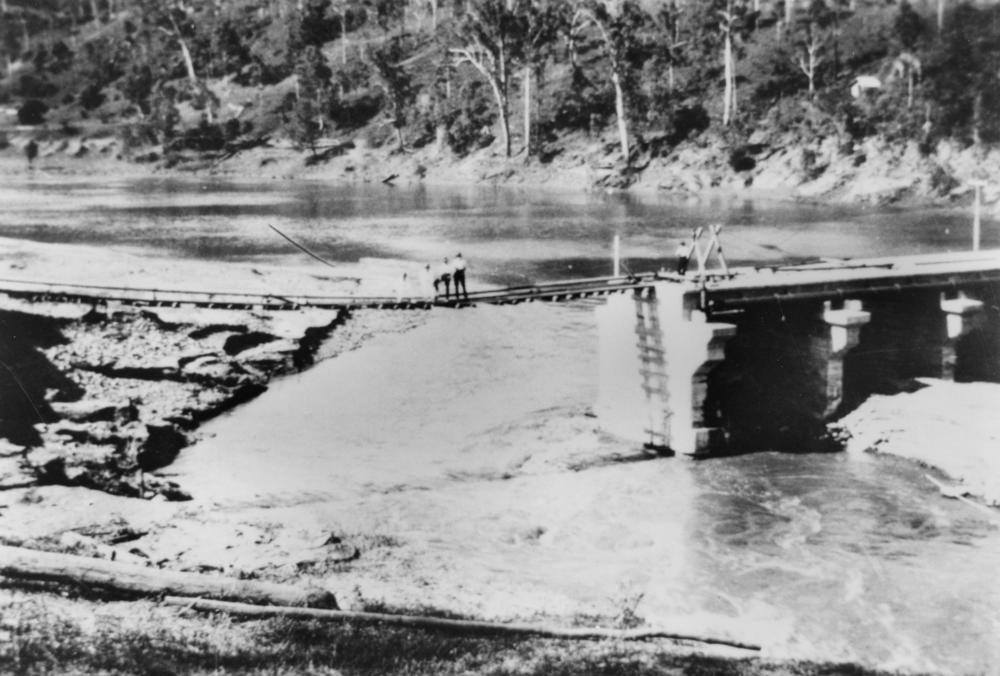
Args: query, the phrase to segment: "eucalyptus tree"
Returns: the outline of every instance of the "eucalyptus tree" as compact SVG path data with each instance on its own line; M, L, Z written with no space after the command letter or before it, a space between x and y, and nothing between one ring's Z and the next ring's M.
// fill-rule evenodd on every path
M832 37L830 27L836 19L837 8L832 9L822 0L814 0L805 14L800 16L796 24L794 62L807 79L809 96L815 96L815 85L820 67L826 60L825 50Z
M133 14L137 19L151 41L156 34L168 44L172 44L178 51L181 57L187 78L192 83L197 83L198 76L192 55L190 44L196 34L198 23L195 14L195 6L182 0L175 0L165 3L161 0L139 0L135 5Z
M536 82L536 91L540 91L544 70L550 58L562 24L567 18L568 3L564 0L521 0L514 5L522 27L520 58L522 74L523 134L524 138L525 160L531 155L532 104L531 83L533 74Z
M725 8L717 10L720 18L719 29L722 36L723 46L724 81L723 125L729 125L738 110L738 103L735 70L734 35L738 28L739 17L738 13L739 5L734 3L734 0L726 0ZM786 0L790 7L793 0Z
M635 74L645 57L646 48L641 38L648 23L648 16L634 0L625 0L619 4L601 2L597 0L586 0L577 7L574 30L588 26L594 27L598 32L603 51L608 63L610 80L614 90L616 119L620 150L624 161L629 163L630 153L629 130L629 116L626 103L626 91L634 87Z
M389 110L390 117L396 136L398 150L403 151L405 147L403 132L406 122L406 112L414 97L414 89L411 76L406 69L405 58L406 54L404 42L401 38L392 38L367 50L367 59L377 85L382 91Z
M665 67L667 72L668 92L672 96L676 87L676 69L685 62L684 48L689 43L682 33L682 23L681 19L683 10L676 0L669 0L651 14L652 41L651 54L656 67Z
M469 63L488 83L493 93L498 113L498 124L505 156L511 156L509 112L509 91L512 71L520 56L525 28L524 17L514 11L514 3L509 0L471 0L455 24L455 39L459 45L450 49L458 63Z
M301 51L295 65L296 87L296 100L294 105L290 131L293 140L303 147L309 148L312 154L316 154L316 143L325 129L326 114L329 109L331 93L331 71L321 50L316 45L308 45Z

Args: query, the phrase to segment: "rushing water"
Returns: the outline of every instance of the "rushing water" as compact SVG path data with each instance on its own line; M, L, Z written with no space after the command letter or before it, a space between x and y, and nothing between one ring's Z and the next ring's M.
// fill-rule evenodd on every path
M273 385L261 398L206 426L207 440L185 451L172 469L185 487L222 510L256 505L273 509L274 518L306 518L350 532L389 536L414 585L429 584L429 603L477 598L476 609L490 613L613 613L616 606L635 604L634 613L650 621L718 627L721 620L762 641L774 655L857 661L889 668L969 673L996 672L1000 663L1000 520L941 497L919 467L890 458L760 453L710 461L645 457L638 449L599 432L589 410L596 397L597 340L592 304L580 303L430 311L413 331L378 336L359 348ZM273 223L332 260L387 259L423 262L461 250L471 263L470 285L608 273L610 237L621 234L624 256L634 269L655 269L692 226L722 221L728 258L748 263L963 249L969 237L968 215L937 212L910 213L765 204L721 198L706 202L485 190L331 189L317 185L273 186L142 182L106 186L38 184L1 187L0 235L55 241L85 241L209 259L303 259L266 228ZM986 227L985 246L997 246L996 228Z

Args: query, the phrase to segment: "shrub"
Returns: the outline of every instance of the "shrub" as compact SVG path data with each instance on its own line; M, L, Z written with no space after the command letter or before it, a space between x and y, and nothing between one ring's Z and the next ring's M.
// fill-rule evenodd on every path
M57 91L57 87L46 81L32 75L22 75L19 79L16 93L25 98L37 98L39 99L49 97Z
M44 122L45 116L48 112L49 108L44 102L37 99L30 99L18 109L17 116L20 124L27 125L37 125Z
M79 96L79 103L84 109L89 111L97 108L104 103L105 97L102 91L103 87L99 83L93 82L85 86Z

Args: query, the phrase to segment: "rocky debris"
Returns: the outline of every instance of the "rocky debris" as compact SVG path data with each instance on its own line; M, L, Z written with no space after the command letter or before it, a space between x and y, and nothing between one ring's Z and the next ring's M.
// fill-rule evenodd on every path
M136 455L136 461L140 469L144 471L153 471L167 466L175 460L181 449L187 445L187 437L172 425L164 423L165 424L146 424L147 435L145 440Z
M212 321L212 313L192 312L188 318L175 310L167 321L151 311L89 311L83 314L50 316L45 303L39 303L39 315L26 314L36 306L20 304L17 312L0 309L0 319L19 327L20 343L4 349L17 352L9 362L27 369L0 383L0 403L10 401L2 421L11 453L0 459L0 486L23 486L28 483L84 486L126 496L180 500L190 498L178 485L150 473L169 465L192 440L198 424L264 392L271 377L307 366L324 338L345 318L340 312L306 312L275 316L245 314L246 324ZM30 391L23 391L18 383L31 383Z
M123 404L106 400L92 399L83 399L78 401L66 402L51 402L50 406L55 414L66 420L83 423L115 420L126 421L136 420L138 416L138 410L131 401Z

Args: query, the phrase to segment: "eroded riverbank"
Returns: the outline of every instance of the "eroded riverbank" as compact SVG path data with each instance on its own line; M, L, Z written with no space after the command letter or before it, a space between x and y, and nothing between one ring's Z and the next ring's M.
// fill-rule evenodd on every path
M181 450L197 439L200 424L261 394L274 377L299 371L319 359L356 346L366 332L404 328L408 320L374 312L361 313L347 329L348 311L299 310L279 313L183 308L138 309L116 306L20 301L3 296L0 315L6 339L2 347L5 367L0 383L3 412L0 429L7 443L0 465L0 487L60 484L85 487L131 497L161 496L171 501L190 498L178 484L150 473L170 465ZM174 279L187 280L186 288L215 290L282 287L287 293L351 288L354 282L337 282L263 266L199 265L81 247L63 247L8 240L3 242L4 276L25 280L72 279L92 284L136 284L158 288L177 288Z

